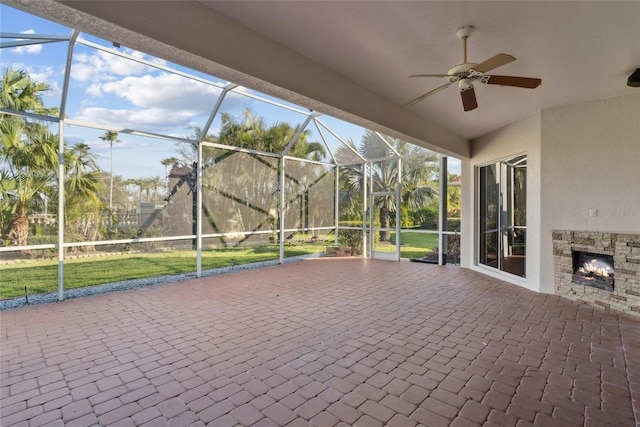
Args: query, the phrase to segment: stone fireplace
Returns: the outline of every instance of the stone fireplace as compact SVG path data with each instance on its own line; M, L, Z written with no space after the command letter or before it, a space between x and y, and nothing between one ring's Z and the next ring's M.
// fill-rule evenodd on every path
M566 298L608 310L622 313L640 318L640 233L617 233L555 230L552 235L555 266L554 272L556 293Z

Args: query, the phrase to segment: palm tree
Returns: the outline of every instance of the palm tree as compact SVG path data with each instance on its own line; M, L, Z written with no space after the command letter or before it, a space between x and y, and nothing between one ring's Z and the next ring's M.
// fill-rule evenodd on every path
M154 203L157 204L157 200L158 188L162 186L163 181L161 177L159 176L155 176L153 177L148 179L149 185L152 190L153 188L154 199Z
M165 181L166 191L169 191L169 184L168 167L170 166L172 167L179 162L179 159L175 157L170 157L161 160L161 164L165 167Z
M368 129L363 136L357 150L364 158L377 159L388 159L370 163L370 177L374 193L394 190L400 179L402 183L401 200L409 209L417 209L431 201L437 194L436 188L432 185L437 164L438 158L436 154L428 152L421 148L396 139L378 135ZM348 213L350 207L354 212L356 207L363 207L361 198L364 185L364 169L360 164L343 167L343 187L340 192L341 204ZM380 228L390 228L390 213L395 211L395 195L390 195L378 197L374 200L375 207L379 212ZM380 140L381 137L401 155L405 156L402 161L402 170L398 167L399 163L395 155L389 147ZM387 231L380 231L380 241L390 241L390 233ZM356 148L352 141L352 148ZM346 147L341 151L347 151Z
M100 169L93 155L89 152L90 148L86 143L77 143L70 149L65 158L65 167L67 171L67 174L71 174L75 176L83 175L89 172L96 171Z
M101 179L102 172L97 164L95 157L90 151L90 147L83 143L79 143L65 151L65 215L67 219L67 226L76 237L91 241L96 239L100 224L100 203L99 195L104 185Z
M136 197L135 187L138 187L138 181L140 180L129 178L124 181L124 184L127 188L127 192L131 195L130 200L131 202L135 207L136 201L135 199ZM133 189L129 188L130 187L134 187ZM140 198L140 196L137 197Z
M0 227L8 236L13 245L21 246L26 245L29 229L27 215L30 208L44 192L54 179L58 159L57 150L57 135L52 134L47 127L36 121L27 122L25 118L0 114L0 157L5 165L0 173L0 194L2 198L3 218L4 224ZM29 74L24 71L11 68L4 71L0 85L0 107L17 111L24 111L39 114L55 115L59 111L55 108L45 108L42 99L42 94L50 89L46 84L34 81Z
M169 176L168 175L168 169L166 169L170 166L172 166L179 162L179 159L175 157L170 157L161 160L161 164L165 167L165 177Z
M243 113L242 120L238 121L228 113L221 113L222 128L218 138L218 142L233 146L281 154L299 130L300 125L294 126L284 122L276 123L269 127L262 116L254 116L251 110L247 109ZM291 156L316 160L324 158L326 154L323 144L316 142L307 142L310 131L304 130L287 154Z
M130 178L125 181L126 186L132 186L137 187L137 192L138 202L142 201L143 181L142 179L138 179ZM135 187L134 190L135 192ZM135 198L135 193L134 196Z
M57 161L57 138L44 126L39 127L40 135L35 132L36 126L28 131L23 121L4 118L0 124L2 143L0 154L5 160L6 166L0 173L0 194L9 204L10 215L8 217L8 225L4 227L12 244L18 246L26 245L29 231L28 212L35 201L41 196L54 180Z
M13 68L11 68L4 71L0 85L0 104L3 108L18 111L28 111L36 114L45 115L58 115L58 108L45 108L42 98L42 94L49 91L50 87L44 83L34 81L26 71Z
M109 142L110 154L110 178L109 201L109 212L111 213L113 206L113 146L114 142L119 143L121 142L118 137L118 132L112 131L104 132L106 133L98 138Z
M100 204L98 195L102 185L100 179L100 169L95 159L95 156L89 152L90 148L86 143L78 143L65 152L65 188L67 200L67 205L73 205L78 203L87 201L96 206Z
M149 201L150 197L150 192L153 187L150 179L146 179L142 178L138 180L137 180L136 184L140 187L140 193L141 197L144 190L146 198L146 201Z

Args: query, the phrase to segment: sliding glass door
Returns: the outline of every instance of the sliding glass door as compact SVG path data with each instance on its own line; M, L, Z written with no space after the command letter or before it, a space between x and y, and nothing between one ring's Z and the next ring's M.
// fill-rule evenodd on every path
M490 164L478 168L479 194L479 214L478 263L505 272L524 277L526 269L526 188L527 166L526 156L522 155L511 159Z

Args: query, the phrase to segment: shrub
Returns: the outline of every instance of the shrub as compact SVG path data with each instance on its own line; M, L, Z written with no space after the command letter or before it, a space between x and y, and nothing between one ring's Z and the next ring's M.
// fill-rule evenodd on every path
M341 246L350 247L352 255L362 255L362 230L360 229L357 230L353 229L342 229L340 228L338 232L338 241ZM361 227L361 222L353 221L341 221L338 226L349 227Z
M430 229L432 230L437 229L438 220L439 216L439 210L438 206L428 206L417 210L411 211L410 215L412 220L413 224L419 224L420 228L425 229Z
M57 235L41 235L39 236L28 236L27 243L29 245L54 244L55 244L59 241Z
M460 232L460 223L461 219L459 217L457 218L448 218L447 221L447 230L445 231L455 231Z
M55 257L57 253L57 249L53 248L51 249L36 249L23 252L23 255L30 258L51 258ZM42 235L40 236L28 236L27 243L29 245L56 244L58 241L57 235Z

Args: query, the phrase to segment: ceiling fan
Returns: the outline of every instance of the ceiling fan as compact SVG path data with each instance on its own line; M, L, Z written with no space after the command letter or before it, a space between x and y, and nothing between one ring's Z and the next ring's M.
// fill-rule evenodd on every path
M464 111L470 111L478 107L473 82L496 85L533 89L541 85L541 79L537 78L495 75L490 75L485 73L516 60L513 56L501 53L494 56L480 63L473 63L467 62L467 40L474 30L474 26L465 26L458 29L456 34L463 42L464 47L463 58L464 62L451 68L446 74L417 74L409 77L432 77L445 78L446 83L406 103L407 106L416 104L424 99L445 89L452 85L457 83L461 96Z

